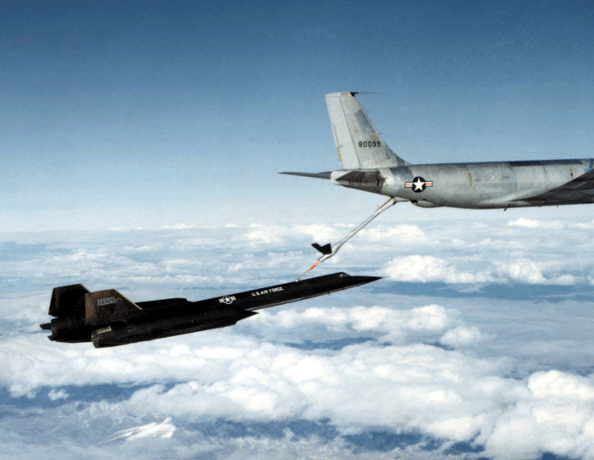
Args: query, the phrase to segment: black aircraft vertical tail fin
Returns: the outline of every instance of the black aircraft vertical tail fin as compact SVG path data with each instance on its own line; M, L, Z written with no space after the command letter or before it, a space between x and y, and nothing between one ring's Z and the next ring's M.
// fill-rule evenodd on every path
M86 324L94 326L116 322L124 322L130 319L144 316L148 316L143 309L113 288L107 290L94 292L85 294L85 308Z
M75 285L64 286L53 288L49 311L49 315L56 317L75 316L75 317L84 316L85 295L90 291L80 283Z

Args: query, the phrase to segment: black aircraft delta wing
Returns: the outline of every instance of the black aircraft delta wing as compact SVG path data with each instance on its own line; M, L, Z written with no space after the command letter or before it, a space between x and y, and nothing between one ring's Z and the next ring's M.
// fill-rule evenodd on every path
M322 255L316 264L302 275L299 280L320 263L335 255L344 243L380 214L398 202L408 202L422 208L448 207L474 209L503 209L523 207L568 205L594 203L594 159L570 159L468 163L412 164L400 157L390 149L356 97L356 92L338 92L325 95L340 168L336 170L316 173L302 172L284 172L288 174L329 180L336 185L386 196L388 200L365 221L339 242L331 246L317 244L313 245Z
M97 348L116 346L234 325L238 321L255 315L255 310L303 300L363 285L380 279L380 277L362 276L351 276L345 273L335 273L298 282L294 282L193 302L180 298L134 303L114 289L90 292L81 284L54 288L48 314L55 317L51 322L39 325L42 329L52 331L49 340L68 343L91 342Z

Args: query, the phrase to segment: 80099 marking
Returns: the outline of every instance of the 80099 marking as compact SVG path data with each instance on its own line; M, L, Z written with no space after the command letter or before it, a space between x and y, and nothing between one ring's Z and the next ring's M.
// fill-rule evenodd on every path
M359 141L359 147L379 147L381 146L381 142L379 141Z

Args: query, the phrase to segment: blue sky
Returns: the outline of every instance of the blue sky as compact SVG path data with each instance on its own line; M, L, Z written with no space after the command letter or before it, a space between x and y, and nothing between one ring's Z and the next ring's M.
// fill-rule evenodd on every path
M326 181L278 175L278 171L327 171L338 167L323 94L336 91L372 92L358 97L392 149L411 163L593 157L593 11L591 2L374 1L300 2L288 5L277 2L60 2L5 3L0 14L0 365L0 458L130 458L279 459L327 457L354 460L399 457L429 459L594 459L594 353L591 336L594 275L592 206L496 211L421 209L402 203L385 213L316 271L384 276L373 285L265 311L231 328L109 349L51 343L37 325L46 321L51 287L82 282L91 290L117 288L136 301L180 296L195 300L293 280L317 259L311 243L336 242L384 201L382 197L333 186Z
M258 216L268 221L303 222L313 201L335 209L347 198L353 212L364 213L378 197L335 190L326 183L277 176L283 170L322 171L337 167L323 95L338 90L377 92L360 99L392 148L410 162L427 162L589 157L592 143L591 85L593 40L591 9L587 2L510 2L499 6L489 2L300 2L289 6L273 2L207 4L195 2L26 3L3 7L4 24L0 33L1 127L0 147L4 159L0 177L3 196L1 231L74 228L79 229L229 222L246 223ZM335 222L337 212L321 217Z

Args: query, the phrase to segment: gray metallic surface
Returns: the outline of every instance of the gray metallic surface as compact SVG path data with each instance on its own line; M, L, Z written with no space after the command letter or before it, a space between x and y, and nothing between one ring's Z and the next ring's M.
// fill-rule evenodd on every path
M332 171L327 171L329 172L311 173L289 172L282 172L279 174L291 175L308 177L329 180L331 177Z
M511 162L491 163L470 163L423 165L413 165L404 167L374 170L382 177L375 188L355 182L345 183L344 178L352 177L353 171L335 171L332 176L332 181L340 185L408 200L414 203L425 201L437 206L484 209L493 208L554 205L593 202L592 179L591 166L594 160L589 159L543 164L515 165ZM418 177L432 186L426 186L422 192L406 185ZM373 175L373 171L367 171L367 175Z
M408 164L400 158L386 145L381 136L367 115L359 102L355 97L355 93L343 92L325 95L338 157L342 168L349 169L398 166L402 166Z

